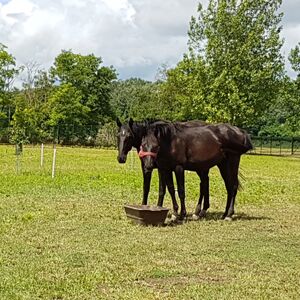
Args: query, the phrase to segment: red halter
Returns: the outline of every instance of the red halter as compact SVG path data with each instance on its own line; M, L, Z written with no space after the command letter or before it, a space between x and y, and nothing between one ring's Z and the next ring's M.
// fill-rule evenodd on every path
M138 154L139 157L142 158L148 156L150 156L154 158L154 160L157 156L157 153L153 152L144 152L142 148L142 147L141 145L140 150Z

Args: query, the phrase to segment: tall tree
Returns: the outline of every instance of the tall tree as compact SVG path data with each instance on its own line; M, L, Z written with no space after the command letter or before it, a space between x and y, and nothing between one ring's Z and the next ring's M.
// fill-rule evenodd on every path
M101 66L102 62L101 58L97 57L92 54L86 56L72 53L72 51L62 51L55 59L54 65L51 69L51 74L55 77L59 84L65 84L72 85L81 95L81 104L89 108L89 112L86 117L83 123L88 124L102 123L113 115L109 104L111 88L111 83L116 77L116 71L111 67L107 67Z
M130 117L134 118L139 120L149 118L157 118L161 117L162 112L159 101L159 83L155 83L147 81L137 78L133 78L126 80L122 80L114 82L112 92L111 105L115 115L119 117L124 120Z
M48 122L49 114L48 103L50 96L53 92L54 89L53 82L48 73L42 70L39 70L36 63L30 63L25 65L24 69L25 73L23 81L22 90L15 92L13 99L14 112L11 124L13 127L11 140L15 142L25 142L29 141L34 142L39 142L51 138L51 129L49 132L49 126Z
M206 67L203 61L200 57L190 56L184 55L183 60L179 62L175 68L166 70L166 80L162 82L160 92L160 104L162 113L164 118L172 120L180 120L199 119L204 120L208 118L207 107L208 107L206 99L207 79Z
M69 83L65 83L56 88L49 98L48 105L49 119L47 122L48 125L54 129L59 131L58 133L61 140L64 140L64 142L69 142L76 137L84 138L85 132L78 131L82 126L86 120L88 114L90 110L86 105L82 104L82 93ZM83 134L78 134L81 132Z
M200 67L196 73L201 81L196 86L193 94L186 94L189 99L193 98L192 102L199 116L205 115L209 121L218 121L229 122L242 126L249 126L259 117L272 102L278 92L279 86L279 81L283 75L283 60L280 50L282 43L279 35L281 30L279 25L282 16L278 11L282 0L210 0L206 10L199 4L197 18L192 16L189 32L189 50L188 57L191 62L197 62ZM183 72L185 79L189 72L188 68Z
M8 126L11 113L11 92L12 84L16 76L19 72L19 70L16 66L16 62L13 56L7 52L7 47L0 43L0 125L4 127Z
M292 68L296 73L297 71L297 78L299 78L300 76L300 42L298 42L298 44L294 47L296 48L291 49L290 55L289 56L289 60L291 64Z
M288 125L291 130L293 135L300 135L300 41L296 46L296 47L292 49L289 56L289 60L294 71L298 73L296 79L291 81L289 87L290 87L288 95L289 95L285 105L289 108L289 113L286 119Z

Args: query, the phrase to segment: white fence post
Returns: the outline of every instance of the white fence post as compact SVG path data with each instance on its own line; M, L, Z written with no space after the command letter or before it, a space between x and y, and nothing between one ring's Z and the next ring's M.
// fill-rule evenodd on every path
M22 154L23 150L23 144L17 143L15 147L16 161L16 173L19 174L21 170L21 163L20 158Z
M43 167L44 157L44 145L42 142L41 147L41 155L40 166Z
M54 144L53 150L53 154L52 169L52 178L54 178L55 174L56 159L56 147Z

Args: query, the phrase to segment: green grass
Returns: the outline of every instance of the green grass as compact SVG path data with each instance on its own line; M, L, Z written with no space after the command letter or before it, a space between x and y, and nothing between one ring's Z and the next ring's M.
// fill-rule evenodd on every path
M217 169L213 169L210 174L211 207L206 220L194 222L190 221L178 226L154 227L144 227L132 224L126 218L123 208L124 203L141 203L142 179L139 162L135 153L129 155L128 162L124 165L117 164L116 151L79 148L58 148L56 178L51 178L52 148L46 148L44 168L39 167L39 147L25 147L18 174L16 174L16 159L13 148L2 146L0 150L0 299L194 299L300 299L300 159L289 157L266 157L250 155L243 156L241 163L243 189L237 194L236 217L233 222L226 222L219 219L225 208L226 193ZM198 177L193 173L188 172L186 177L187 201L188 212L192 213L197 201L199 185ZM155 171L149 201L155 205L158 193L157 175ZM171 201L167 195L164 206L171 207Z

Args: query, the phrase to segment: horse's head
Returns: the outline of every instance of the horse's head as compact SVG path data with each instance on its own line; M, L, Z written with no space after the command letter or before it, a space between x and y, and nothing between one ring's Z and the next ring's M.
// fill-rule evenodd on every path
M119 119L117 119L118 131L117 137L118 145L118 156L117 158L119 163L125 163L126 161L128 152L132 149L134 140L134 134L132 129L133 121L130 117L128 124L124 123L124 124L121 123Z
M144 169L147 173L147 171L151 171L155 166L155 164L160 147L159 142L159 138L157 134L157 131L152 129L147 132L147 134L143 137L141 147L139 152L139 156L140 158L143 162Z

